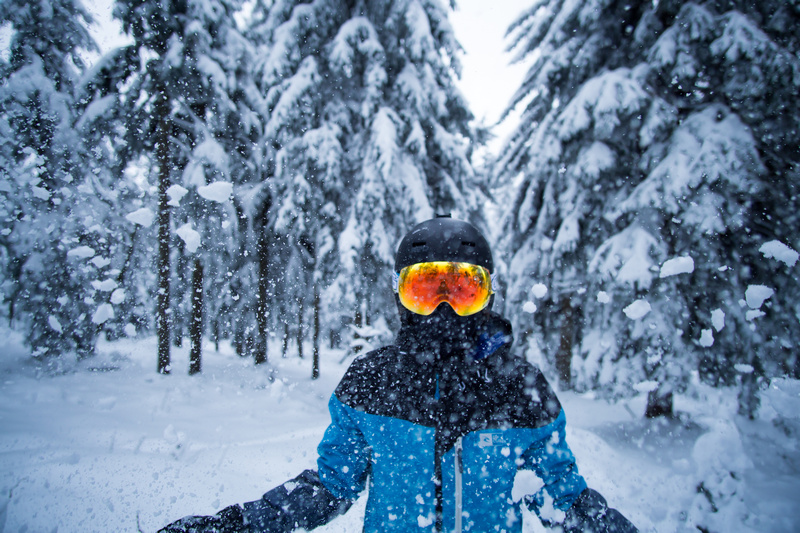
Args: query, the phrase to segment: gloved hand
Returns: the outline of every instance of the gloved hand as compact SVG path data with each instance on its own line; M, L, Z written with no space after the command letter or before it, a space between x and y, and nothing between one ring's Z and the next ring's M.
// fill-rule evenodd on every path
M250 530L245 525L242 512L242 508L238 505L233 505L225 508L213 516L193 516L185 517L163 528L157 533L246 533Z
M602 533L637 533L638 529L623 515L615 509L608 507L606 501L597 491L586 488L567 511L565 519L562 525L564 533L583 533L587 532Z

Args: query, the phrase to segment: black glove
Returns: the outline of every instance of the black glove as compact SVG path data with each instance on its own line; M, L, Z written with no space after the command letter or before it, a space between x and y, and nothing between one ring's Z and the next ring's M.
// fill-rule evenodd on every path
M300 528L311 530L328 522L333 518L347 511L352 504L353 500L336 498L322 483L317 472L312 470L306 470L295 478L265 493L260 500L243 503L244 513L253 531L261 533L288 533Z
M566 512L566 516L562 525L564 533L637 533L638 529L617 510L608 507L606 501L598 492L587 488L580 495Z
M238 505L232 505L224 509L212 516L191 516L183 518L161 529L158 533L246 533L250 530L245 525L242 512L242 508Z

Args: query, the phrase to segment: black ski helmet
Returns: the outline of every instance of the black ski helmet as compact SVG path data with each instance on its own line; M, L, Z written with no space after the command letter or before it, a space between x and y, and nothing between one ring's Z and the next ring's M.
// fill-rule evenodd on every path
M435 218L422 222L409 231L402 240L398 248L395 259L395 271L398 272L407 266L418 263L433 261L444 261L463 262L483 266L493 273L493 261L492 254L489 244L477 228L467 222L453 219L448 215L440 215Z

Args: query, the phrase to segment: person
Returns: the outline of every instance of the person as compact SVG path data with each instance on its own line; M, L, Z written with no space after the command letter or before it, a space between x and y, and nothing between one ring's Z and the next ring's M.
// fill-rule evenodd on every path
M261 499L225 508L215 515L186 517L162 529L162 533L284 532L314 529L346 511L368 486L363 532L522 532L520 498L515 489L515 480L522 471L539 477L541 488L521 499L548 526L558 525L566 532L634 532L638 530L598 493L588 487L565 440L565 417L560 402L539 369L513 353L511 323L491 310L493 299L493 255L485 238L472 224L447 217L436 217L414 227L401 241L396 256L393 285L402 325L394 343L354 359L329 401L331 421L318 448L317 470L309 470L264 494Z

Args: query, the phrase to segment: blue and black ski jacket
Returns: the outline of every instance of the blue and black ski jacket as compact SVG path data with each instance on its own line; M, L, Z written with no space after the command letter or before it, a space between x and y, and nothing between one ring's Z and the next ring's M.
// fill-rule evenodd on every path
M309 471L265 494L261 500L244 504L243 517L251 531L284 532L298 528L313 529L343 512L368 487L364 529L366 533L407 532L521 532L521 500L537 513L546 500L559 510L568 511L583 493L603 498L587 488L565 439L565 417L558 399L539 370L510 352L511 332L509 323L493 313L487 313L489 327L483 327L476 343L457 357L432 357L408 330L401 331L395 344L364 355L353 362L328 403L332 420L319 446L318 471ZM531 470L543 483L530 495L514 483L520 471Z
M557 398L538 369L510 353L510 326L497 316L492 329L483 331L476 345L459 356L445 359L434 357L402 330L395 344L372 352L354 360L329 402L331 422L319 447L318 469L293 482L292 490L310 483L312 498L324 492L327 499L325 507L335 515L369 487L364 532L413 531L521 531L520 496L527 496L526 502L536 511L548 494L556 508L567 509L586 487L565 440L565 418ZM531 495L516 494L513 487L518 471L531 470L545 483L541 490ZM245 503L245 519L259 523L265 501ZM310 526L307 516L295 516L297 525Z

